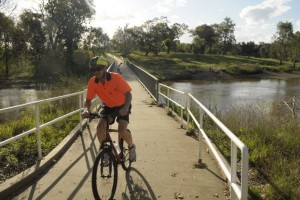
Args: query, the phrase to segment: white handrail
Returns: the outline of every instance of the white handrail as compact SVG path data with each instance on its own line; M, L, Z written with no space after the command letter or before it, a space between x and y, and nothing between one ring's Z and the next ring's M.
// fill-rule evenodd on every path
M169 108L169 101L173 102L173 103L181 108L181 110L185 109L185 105L187 105L186 109L188 114L187 119L188 124L191 117L201 134L217 161L221 169L229 182L230 186L231 199L239 199L246 200L248 195L248 159L249 161L248 149L245 144L241 142L239 138L235 135L216 117L201 103L192 95L189 92L186 100L186 94L183 92L165 85L159 83L159 87L158 91L159 95L167 99L167 105ZM222 158L223 157L216 148L213 144L210 139L204 131L203 127L204 119L203 121L204 114L208 115L213 121L228 137L231 141L231 155L230 170ZM237 148L239 148L241 152L241 180L238 179L237 174ZM199 112L200 116L199 122L194 115L191 110L191 101L194 101L200 108ZM174 92L178 95L181 95L181 98L187 101L182 105L170 96L170 90ZM199 157L198 161L202 163L202 154L201 156L202 149L202 145L201 138L199 135ZM167 88L167 94L162 92L162 88Z
M80 128L81 132L82 130L82 121L81 112L83 109L84 96L86 92L86 90L78 92L69 94L61 96L54 97L42 100L40 100L28 103L10 107L6 108L0 109L0 113L2 113L28 107L29 106L35 106L36 126L36 127L21 133L15 136L0 142L0 147L1 147L17 140L27 135L37 132L38 154L39 159L42 159L42 155L41 142L40 135L39 133L41 129L52 124L77 113L79 113L80 117L80 122L79 120ZM78 96L79 100L78 109L75 110L63 115L56 118L43 124L40 124L40 110L39 108L41 104L46 103L52 101L59 100L71 97L73 97L74 96ZM93 103L95 100L94 98Z
M169 109L169 103L170 101L176 105L176 106L180 107L181 111L180 118L181 116L181 123L183 120L183 111L185 108L185 102L182 106L182 102L186 101L185 100L185 93L181 91L168 86L163 84L159 83L158 90L159 97L161 96L167 99L167 106ZM181 104L175 100L170 97L170 91L174 92L176 94L181 96L182 100ZM167 94L165 94L162 92L162 88L166 88L167 90Z

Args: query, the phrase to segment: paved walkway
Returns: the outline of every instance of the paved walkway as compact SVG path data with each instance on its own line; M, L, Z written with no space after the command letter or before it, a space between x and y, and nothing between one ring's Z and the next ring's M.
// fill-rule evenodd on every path
M201 199L205 200L216 199L225 199L224 194L224 180L214 160L203 149L203 165L197 165L198 155L198 141L185 135L185 130L180 127L180 123L173 118L169 117L165 109L158 107L149 105L151 100L145 89L141 85L127 67L122 67L123 76L127 79L133 90L133 105L129 128L132 132L134 141L137 147L137 162L133 163L133 169L127 173L119 165L119 177L115 199L120 200L124 200L128 199L135 200L161 199L165 200L185 198L186 199ZM96 121L90 122L90 129L86 128L61 159L57 160L56 164L41 178L33 183L25 190L20 194L16 195L13 199L42 199L57 200L76 199L80 200L89 199L93 199L91 184L91 173L94 159L99 145L97 140L95 140L95 134Z

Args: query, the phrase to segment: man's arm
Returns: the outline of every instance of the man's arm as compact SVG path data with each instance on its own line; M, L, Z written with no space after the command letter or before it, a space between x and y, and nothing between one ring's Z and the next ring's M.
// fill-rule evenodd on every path
M82 115L84 118L89 117L89 113L91 112L90 107L91 109L91 101L92 100L86 99L84 107L85 107L84 111L83 111Z
M121 116L129 114L128 113L128 112L132 99L132 95L130 91L126 93L125 94L125 101L124 106L120 109L119 113Z

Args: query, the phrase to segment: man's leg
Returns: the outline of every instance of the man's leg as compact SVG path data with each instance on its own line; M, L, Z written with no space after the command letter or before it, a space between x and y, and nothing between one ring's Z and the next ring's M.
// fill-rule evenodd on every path
M106 119L101 118L99 121L98 125L97 126L97 132L96 132L98 140L100 144L100 146L105 138L105 133L107 125L107 123ZM110 123L112 120L110 117L109 119Z
M118 125L118 130L120 134L120 135L125 141L128 145L130 149L133 145L133 143L131 134L128 134L127 131L128 122L126 120L120 119L119 118Z
M119 124L118 129L121 137L125 140L128 145L129 149L129 160L132 162L136 161L136 148L132 140L132 135L127 132L128 121L121 119L118 120Z

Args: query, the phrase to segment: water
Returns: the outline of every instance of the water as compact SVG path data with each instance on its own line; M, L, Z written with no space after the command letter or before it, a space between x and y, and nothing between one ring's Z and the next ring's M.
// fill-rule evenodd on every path
M297 101L297 108L300 109L300 79L281 80L269 79L235 79L233 80L212 81L206 80L198 80L179 82L171 82L166 84L181 91L182 91L191 93L206 106L215 105L221 109L225 109L229 107L248 104L254 104L258 102L263 102L266 106L271 105L274 103L279 103L283 100L289 101L293 97L295 97ZM4 89L0 90L0 108L3 108L38 100L41 95L45 98L50 97L49 91L38 91L34 89L20 89L14 88L12 89Z
M38 100L38 91L34 89L20 89L15 88L11 89L1 89L0 92L0 108L3 108L17 105Z
M300 79L281 80L269 79L236 79L232 80L213 81L205 80L198 80L179 82L171 82L166 84L181 91L190 93L206 106L214 105L221 109L226 109L235 106L247 105L260 103L267 107L271 107L274 103L278 104L284 100L288 103L294 96L296 99L298 110L300 107L300 86Z

